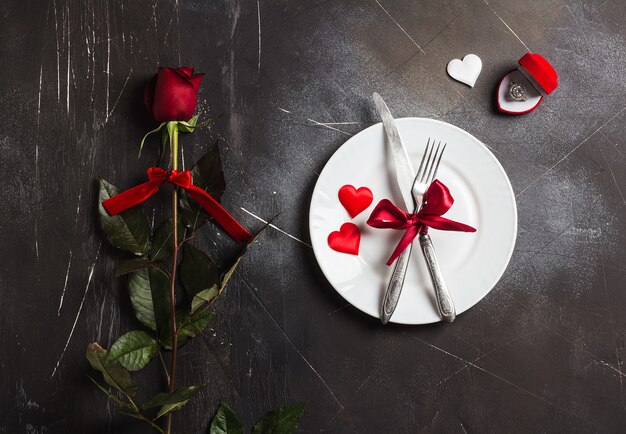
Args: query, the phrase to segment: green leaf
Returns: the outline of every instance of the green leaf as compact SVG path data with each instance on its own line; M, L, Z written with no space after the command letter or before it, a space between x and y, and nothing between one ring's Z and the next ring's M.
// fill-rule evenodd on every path
M204 290L220 284L220 273L216 264L212 261L210 257L198 249L189 244L185 244L183 250L183 258L180 265L180 275L181 281L189 297L192 298L197 294Z
M156 231L152 241L152 246L149 255L150 259L154 261L166 259L173 254L172 229L172 219L168 219L163 223L161 225ZM180 244L184 236L185 227L181 224L181 219L178 219L178 227L177 239Z
M178 121L178 127L180 132L186 132L184 133L193 132L197 128L205 126L210 124L214 122L218 119L222 117L222 114L215 118L210 118L200 123L197 122L199 115L196 115L188 121Z
M193 313L203 306L206 303L211 303L218 295L222 293L230 279L236 270L243 256L238 256L234 262L224 274L221 279L219 286L215 285L199 292L193 296L191 304L191 313Z
M147 365L157 353L158 347L157 341L144 331L131 331L121 336L111 347L109 351L109 360L118 360L121 365L130 371L136 371L141 369Z
M129 372L116 360L109 360L107 350L101 347L98 343L95 342L88 345L85 356L93 368L101 372L106 383L120 391L128 396L134 396L137 388L132 382Z
M194 296L191 303L191 313L195 312L199 308L206 303L212 302L219 294L219 288L216 284L210 288L201 291Z
M253 429L252 434L292 434L296 431L299 421L306 404L302 403L293 406L285 407L273 410L261 417Z
M216 143L213 147L198 160L191 170L193 184L205 190L218 201L219 201L225 189L225 182L223 173L219 148ZM185 225L194 230L202 225L210 217L196 202L183 192L180 196L180 206L183 219Z
M144 143L148 136L161 130L166 123L164 122L158 126L158 127L153 130L148 132L143 138L140 144L140 148L138 156L138 159L141 155L142 149L143 149Z
M131 405L121 400L119 397L112 393L101 385L95 380L92 377L88 376L88 377L98 388L100 390L104 393L111 399L121 406L132 410L133 409Z
M132 305L138 320L147 327L153 330L161 329L169 322L170 302L169 287L170 283L167 274L163 271L153 266L132 273L128 282L129 292Z
M209 434L243 434L243 428L235 413L224 403L222 402L215 415L212 420L210 428Z
M198 386L179 387L172 393L159 393L144 403L142 405L142 409L147 409L171 404L175 404L183 401L188 400L205 387L207 385L202 385Z
M179 403L173 404L168 404L162 407L157 414L156 418L154 419L157 419L167 414L178 410L182 408L189 401L187 400Z
M207 310L205 310L193 314L188 316L182 324L178 331L179 337L179 342L182 336L185 342L187 337L192 338L196 336L202 332L206 327L211 319L214 315L214 313Z
M123 250L129 251L137 255L146 255L150 248L150 226L147 217L140 206L133 207L115 216L111 216L102 206L102 202L107 199L119 193L118 189L104 179L100 179L99 184L99 218L102 229L108 241L114 246Z
M189 400L193 396L206 386L202 385L200 386L180 387L171 394L165 393L159 393L152 398L145 402L142 406L143 409L147 409L157 407L161 407L156 418L158 418L164 415L182 408Z
M248 243L240 250L238 255L226 271L221 277L219 285L214 285L195 294L192 299L191 304L191 312L192 314L206 304L212 303L214 299L224 291L231 277L232 277L251 243ZM254 241L255 237L251 242Z
M146 258L138 258L125 261L116 267L114 273L116 278L121 276L148 266L151 262Z
M243 254L242 255L237 257L236 259L224 274L222 277L221 284L221 288L220 292L223 291L232 276L235 272L240 263L242 258L243 258ZM243 252L245 255L245 251Z
M188 337L194 337L205 328L213 314L205 310L199 310L211 303L217 296L223 292L230 279L236 270L251 243L248 243L242 247L237 256L223 275L219 277L217 267L208 256L196 248L188 244L184 248L184 256L180 266L181 280L187 291L188 295L192 296L190 315L185 319L179 327L179 347L185 343ZM214 284L205 289L197 290L212 283ZM251 242L256 239L257 235Z
M177 332L177 347L180 348L186 344L189 339L194 337L201 333L207 326L214 313L207 310L201 311L191 314L182 310L176 312ZM172 341L171 324L168 322L164 328L159 333L159 341L162 347L168 350L172 350Z
M178 128L179 132L185 133L189 133L193 132L196 126L199 115L195 115L189 120L185 122L186 121L179 121L178 124Z

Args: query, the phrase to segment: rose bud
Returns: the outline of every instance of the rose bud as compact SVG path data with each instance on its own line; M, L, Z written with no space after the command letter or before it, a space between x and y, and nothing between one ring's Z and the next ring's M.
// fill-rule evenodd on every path
M158 72L150 81L147 86L144 93L144 100L147 110L157 122L182 121L188 121L193 115L195 111L197 103L197 94L204 74L194 74L193 68L189 67L170 68L168 67L159 67Z

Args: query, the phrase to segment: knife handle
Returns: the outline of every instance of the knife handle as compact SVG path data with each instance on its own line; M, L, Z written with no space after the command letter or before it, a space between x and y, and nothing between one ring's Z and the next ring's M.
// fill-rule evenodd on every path
M440 313L443 319L448 322L453 322L456 316L455 306L445 283L437 261L436 254L430 236L426 233L420 233L419 240L428 268L435 291L437 306Z
M384 326L388 323L396 308L398 303L403 286L412 250L412 244L409 244L396 260L393 272L388 286L386 290L381 308L381 321Z

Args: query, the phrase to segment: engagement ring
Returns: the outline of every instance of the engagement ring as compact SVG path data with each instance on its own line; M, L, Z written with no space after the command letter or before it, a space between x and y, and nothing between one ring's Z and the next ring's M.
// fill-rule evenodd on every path
M509 94L512 99L516 101L526 101L527 99L527 92L524 86L518 83L511 81L509 89Z

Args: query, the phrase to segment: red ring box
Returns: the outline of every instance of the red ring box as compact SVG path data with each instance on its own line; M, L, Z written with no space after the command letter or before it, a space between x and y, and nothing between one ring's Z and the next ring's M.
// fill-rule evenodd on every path
M533 53L527 53L518 60L519 67L503 76L499 83L497 90L497 101L498 109L503 112L508 114L517 115L528 113L537 108L545 96L553 92L558 85L558 76L556 71L548 61L543 56ZM527 99L524 101L517 101L512 99L509 95L509 88L511 81L521 84L527 90Z

